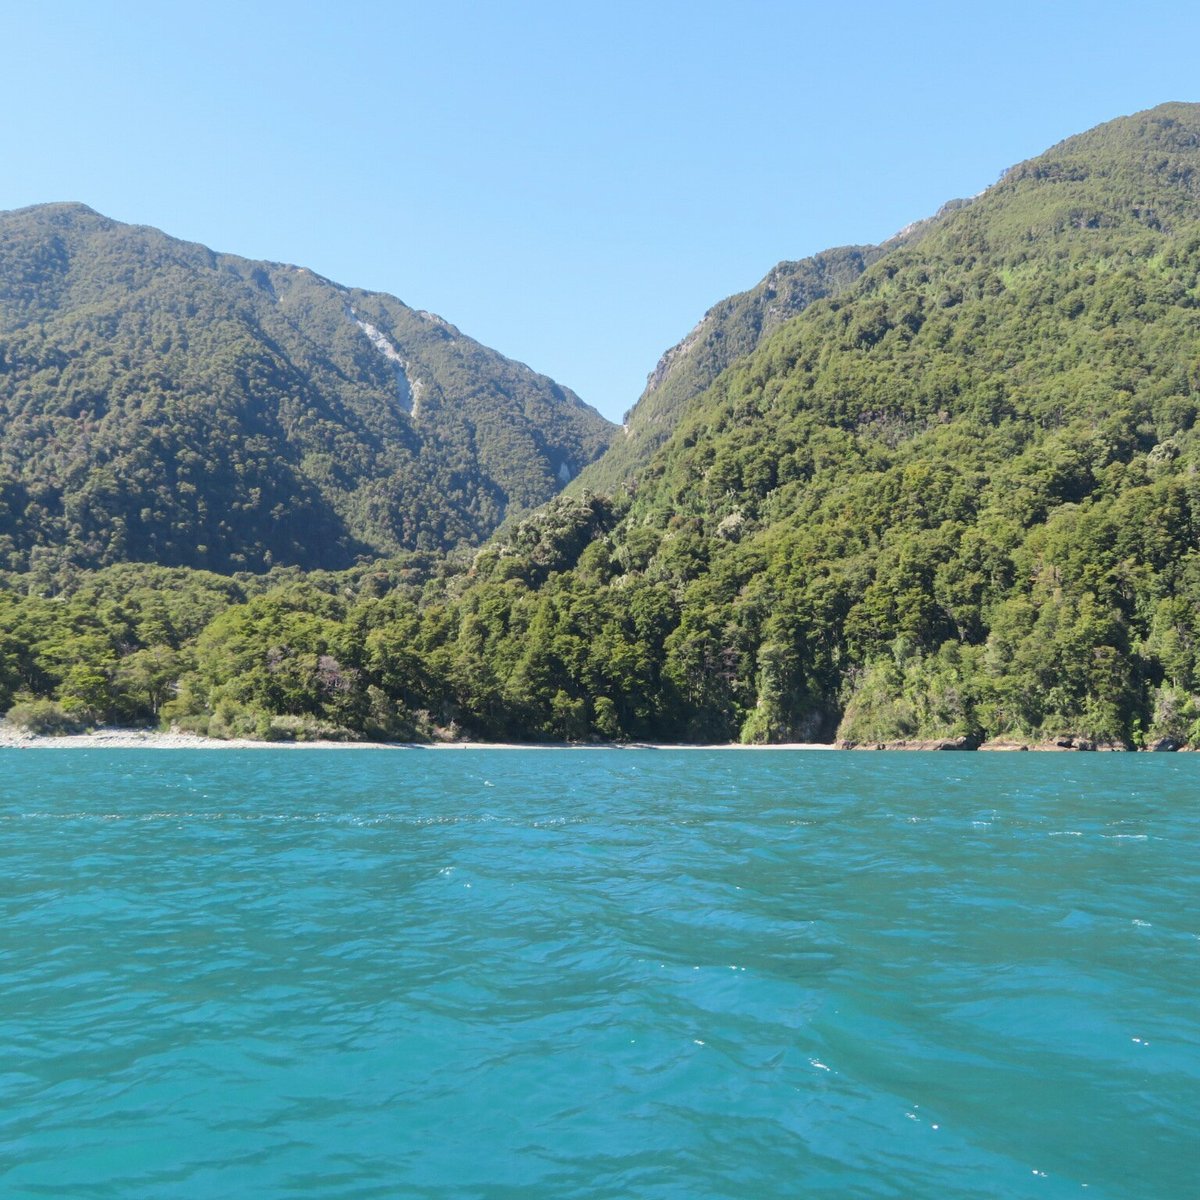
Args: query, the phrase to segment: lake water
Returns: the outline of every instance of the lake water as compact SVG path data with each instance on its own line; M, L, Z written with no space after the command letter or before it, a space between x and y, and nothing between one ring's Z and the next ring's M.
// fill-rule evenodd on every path
M10 751L0 751L0 1196L12 1198L550 1198L997 1197L1195 1200L1200 1169L1200 755L860 754L622 750L505 751Z

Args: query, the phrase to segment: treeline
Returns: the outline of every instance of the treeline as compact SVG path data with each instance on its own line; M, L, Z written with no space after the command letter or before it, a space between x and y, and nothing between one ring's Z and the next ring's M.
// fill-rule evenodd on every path
M867 561L868 532L850 525L743 541L705 537L687 517L644 525L601 498L561 499L461 570L443 560L417 556L336 573L231 579L191 571L127 565L77 576L52 595L0 591L0 699L17 725L43 733L105 723L162 724L219 737L415 740L460 736L521 740L846 740L865 742L957 736L1038 739L1069 735L1109 745L1200 742L1196 617L1200 600L1200 482L1169 474L1114 495L1068 505L1024 537L1013 523L968 524L949 516L895 539ZM874 502L884 480L861 489Z

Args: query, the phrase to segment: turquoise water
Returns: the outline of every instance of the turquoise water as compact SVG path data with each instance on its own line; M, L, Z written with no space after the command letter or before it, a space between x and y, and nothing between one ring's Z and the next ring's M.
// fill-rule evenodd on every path
M0 1196L93 1198L474 1197L487 1198L1056 1197L1195 1200L1200 1166L1199 755L884 755L623 751L0 751Z

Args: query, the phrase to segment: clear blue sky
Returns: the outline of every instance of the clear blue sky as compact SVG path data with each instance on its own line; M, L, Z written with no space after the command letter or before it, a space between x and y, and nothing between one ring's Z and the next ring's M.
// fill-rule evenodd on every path
M879 241L952 197L977 193L1006 167L1098 122L1168 100L1200 100L1200 6L1193 3L790 3L518 2L466 3L133 3L5 4L0 137L0 209L72 198L120 220L149 224L225 251L305 265L342 283L387 291L448 318L470 335L559 379L615 419L636 400L656 359L720 297L753 285L774 263L842 243Z

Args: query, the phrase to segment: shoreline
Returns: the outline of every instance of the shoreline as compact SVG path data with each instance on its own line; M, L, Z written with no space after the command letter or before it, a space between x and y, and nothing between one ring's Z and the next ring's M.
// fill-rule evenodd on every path
M616 743L524 743L467 741L387 743L323 740L301 741L268 741L244 738L218 739L189 733L131 729L104 728L85 733L64 735L34 735L0 729L0 749L116 749L133 748L159 750L182 749L217 750L371 750L376 751L451 750L622 749L645 750L837 750L836 745L821 743L794 743L765 745L721 744L683 744L638 742Z
M763 744L717 743L704 744L633 742L611 743L527 743L470 741L389 743L322 740L285 742L248 739L217 739L189 733L121 728L103 728L82 734L60 735L34 735L0 728L0 749L77 749L224 750L341 750L403 751L420 750L586 750L590 749L728 751L786 751L915 752L1041 752L1064 753L1101 752L1187 752L1188 747L1148 747L1142 751L1133 751L1126 747L1063 744L1071 739L1029 743L1003 739L974 746L955 741L920 741L848 745L844 743L781 743Z

